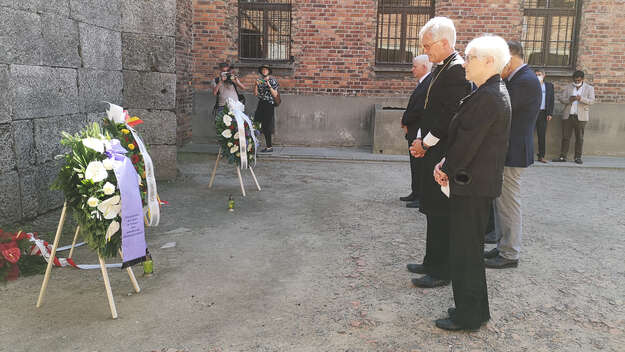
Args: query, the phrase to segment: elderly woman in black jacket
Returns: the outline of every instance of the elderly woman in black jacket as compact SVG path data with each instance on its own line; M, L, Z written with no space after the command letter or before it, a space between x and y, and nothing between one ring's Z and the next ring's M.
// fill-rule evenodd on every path
M490 318L483 254L484 236L489 216L490 202L501 194L503 170L507 148L511 115L510 99L505 85L500 76L502 70L510 58L508 46L502 38L497 36L483 36L473 40L467 45L465 66L466 78L476 84L479 88L462 100L449 128L448 150L445 157L434 169L435 180L440 184L443 192L450 196L450 268L455 307L448 310L449 318L436 320L437 327L448 330L476 330Z

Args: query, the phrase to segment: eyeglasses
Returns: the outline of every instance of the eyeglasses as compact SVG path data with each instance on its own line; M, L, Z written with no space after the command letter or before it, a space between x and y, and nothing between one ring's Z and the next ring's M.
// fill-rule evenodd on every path
M479 57L475 55L467 55L465 61L468 63L473 60L477 59Z
M441 40L437 40L437 41L432 42L428 44L422 44L423 48L426 50L430 50L431 47L438 42L442 41Z

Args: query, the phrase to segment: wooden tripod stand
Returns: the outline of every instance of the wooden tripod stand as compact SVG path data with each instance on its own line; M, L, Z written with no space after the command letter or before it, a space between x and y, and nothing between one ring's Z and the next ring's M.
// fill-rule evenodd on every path
M65 220L67 209L67 200L64 204L50 255L40 292L36 306L38 308L42 305L43 299L50 277L51 271ZM113 319L116 319L118 316L111 288L105 261L103 257L98 253L98 257L109 305ZM140 289L131 266L126 269L136 293L140 293ZM73 254L75 244L81 227L77 226L69 256L70 259ZM121 249L119 253L121 257L122 255Z
M209 183L208 188L212 188L217 169L219 162L222 157L222 151L221 147L220 147L216 161L211 175ZM242 193L245 198L246 192L244 186L241 173L240 168L235 165ZM252 176L258 191L261 191L261 188L255 175L253 168L250 165L248 168Z

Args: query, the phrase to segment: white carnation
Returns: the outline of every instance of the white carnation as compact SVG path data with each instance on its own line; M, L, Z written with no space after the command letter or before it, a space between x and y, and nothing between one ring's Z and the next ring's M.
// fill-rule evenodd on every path
M238 151L239 147L236 145L232 146L230 149L230 153L232 154Z
M95 138L90 137L82 140L83 145L86 147L96 151L100 153L104 153L104 144L102 140Z
M96 207L99 203L99 201L98 199L94 197L90 197L87 201L88 206L92 207Z
M224 130L221 134L222 136L226 138L230 138L232 137L232 133L231 130L228 129Z
M112 195L115 191L116 188L115 185L111 184L110 182L106 182L102 189L105 195Z
M85 178L94 182L95 183L102 181L108 177L108 173L105 168L101 161L93 161L88 164L85 173Z

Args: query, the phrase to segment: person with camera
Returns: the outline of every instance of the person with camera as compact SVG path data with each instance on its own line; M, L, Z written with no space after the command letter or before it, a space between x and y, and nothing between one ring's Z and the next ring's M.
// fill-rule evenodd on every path
M219 64L220 71L211 84L213 89L213 93L216 97L216 101L214 109L215 116L217 116L224 108L229 98L233 99L235 101L239 101L244 104L246 101L239 99L243 96L239 94L238 89L244 90L248 89L240 81L238 77L234 73L234 67L229 64L224 62Z
M264 65L259 67L258 71L261 77L257 79L254 89L254 93L259 99L256 111L253 119L261 123L261 131L265 137L266 143L266 147L259 152L265 153L269 153L273 152L272 141L272 135L274 131L275 119L275 107L281 103L281 98L278 91L279 85L277 81L272 77L270 76L272 72L269 66Z

